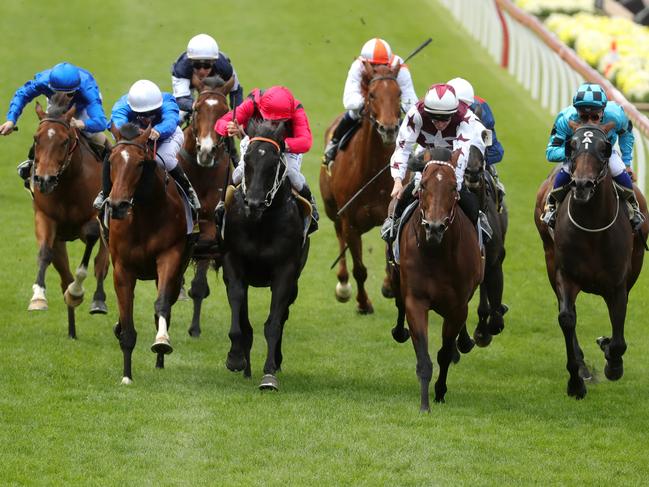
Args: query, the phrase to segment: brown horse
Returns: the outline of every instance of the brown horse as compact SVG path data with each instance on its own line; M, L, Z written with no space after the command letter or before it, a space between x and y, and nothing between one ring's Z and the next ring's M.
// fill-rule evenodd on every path
M400 67L374 66L365 62L365 72L362 82L362 88L365 98L365 108L360 128L352 137L347 147L338 151L331 171L323 165L320 175L320 188L327 216L334 222L341 255L337 276L336 299L344 303L351 297L351 287L344 252L349 247L353 261L353 274L358 286L357 295L358 311L362 314L373 313L373 307L365 289L367 270L362 261L362 234L383 223L386 217L393 181L387 168L397 135L400 111L400 89L396 79ZM382 292L387 298L393 295L387 267ZM340 211L374 176L378 176L338 215ZM329 140L341 116L326 131L325 139Z
M210 293L207 277L210 262L214 262L215 268L220 268L222 257L213 251L216 243L217 229L214 220L214 210L219 201L223 200L229 177L230 159L226 144L229 139L221 138L214 130L215 121L228 111L227 96L235 79L233 77L226 83L219 76L203 79L199 87L199 92L189 125L185 128L183 149L179 153L178 160L193 186L201 202L198 218L200 234L195 253L196 270L189 294L193 300L194 308L192 320L189 330L190 336L199 337L201 332L200 319L202 302ZM197 249L205 248L207 252L202 252Z
M435 402L443 402L447 390L446 381L449 366L457 347L464 353L468 353L474 344L466 332L466 321L469 301L483 277L483 267L476 229L464 212L458 208L459 194L456 188L455 172L458 152L452 158L449 149L434 149L425 156L426 165L423 170L419 191L418 209L400 231L400 267L394 280L399 318L392 334L396 341L403 342L411 335L417 360L416 372L420 382L421 398L420 411L429 411L428 389L432 376L432 364L428 349L428 313L431 309L443 317L442 346L438 352L437 359L440 369L438 380L435 384ZM403 327L404 312L407 317L409 332Z
M39 247L38 272L28 310L46 310L48 306L45 294L45 272L51 262L61 277L61 286L68 309L68 336L76 339L75 313L74 309L82 302L84 295L82 284L87 275L87 270L92 249L99 239L99 250L94 261L94 269L97 285L89 313L107 313L103 283L108 271L108 251L99 237L99 227L96 217L97 213L92 206L93 196L100 189L101 165L88 143L70 123L75 111L75 106L68 110L69 98L60 95L52 98L48 113L44 112L40 104L36 102L36 112L40 120L34 139L35 154L31 180L35 218L35 233ZM70 271L66 243L79 238L86 244L81 263L73 276Z
M124 363L122 384L132 383L131 356L136 343L136 332L133 319L134 290L137 280L156 280L158 295L154 308L157 333L155 341L151 348L157 355L156 367L164 368L164 355L174 351L169 340L168 329L170 325L171 307L177 300L181 285L183 273L191 255L191 243L187 235L186 211L179 191L175 184L168 185L169 177L155 164L153 151L147 143L151 127L141 133L138 127L132 124L125 124L119 130L112 129L117 141L110 155L110 173L113 186L107 201L110 234L109 247L114 269L114 284L119 306L119 320L114 330L123 352Z
M645 219L640 231L634 233L630 225L626 205L622 203L615 189L608 165L611 148L606 133L614 127L614 123L599 126L589 125L579 126L571 122L574 134L570 142L572 150L571 171L572 175L571 190L558 210L554 232L540 219L548 192L552 189L555 172L543 182L537 194L534 219L544 247L547 271L550 283L557 297L559 308L558 320L565 339L569 377L566 394L581 400L587 392L584 380L592 377L584 362L584 355L577 338L575 301L580 291L602 296L608 308L612 327L612 338L602 337L597 340L606 358L605 375L610 380L619 380L623 374L623 355L626 349L624 327L629 292L640 274L643 261L644 247L649 230L646 201L636 187L635 192Z

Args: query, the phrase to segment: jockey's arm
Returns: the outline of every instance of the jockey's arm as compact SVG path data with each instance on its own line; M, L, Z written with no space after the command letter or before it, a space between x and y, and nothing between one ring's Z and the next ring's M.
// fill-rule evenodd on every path
M393 179L397 179L404 180L407 170L407 162L420 133L422 122L421 116L414 105L407 113L400 127L396 142L396 148L390 159L390 169Z
M476 146L484 155L486 147L482 138L482 132L486 129L473 113L467 121L463 121L457 126L456 137L453 143L453 151L460 150L460 155L457 162L456 171L455 169L457 190L460 191L464 180L464 174L468 160L471 146Z
M248 122L254 111L254 103L251 98L247 98L236 108L236 120L239 126L246 127ZM220 118L217 121L214 128L217 133L222 136L228 136L228 131L227 127L228 123L233 121L234 112L231 110Z
M291 137L287 137L284 142L285 142L286 151L297 154L302 154L308 152L312 146L313 140L312 134L310 129L309 122L304 109L300 108L295 111L291 120L293 133Z
M343 96L343 105L345 110L360 111L363 106L364 106L365 100L361 92L362 69L362 65L359 60L355 60L350 67L345 84Z
M108 124L98 90L96 91L92 91L87 94L84 91L84 96L89 96L86 110L89 119L83 121L85 125L84 131L88 133L93 133L102 132L106 129Z
M564 162L566 158L565 146L571 135L571 131L562 110L557 116L554 123L550 136L546 150L546 157L549 162Z
M161 119L160 123L156 124L154 128L160 135L160 139L164 140L170 137L174 133L179 122L179 108L174 98L169 93L163 93L163 103L161 109Z
M619 121L615 129L618 135L618 142L620 149L622 160L627 167L631 165L633 157L633 148L635 140L635 137L633 133L633 126L630 120L625 115L623 120Z
M417 103L418 99L414 89L414 87L410 71L406 65L402 65L397 76L397 81L401 90L401 106L404 113L408 111L413 105Z
M123 95L114 105L111 112L111 118L109 122L109 127L113 126L119 129L126 123L129 121L129 114L131 113L131 109L128 106L126 100L126 95Z
M38 73L32 80L28 80L25 84L16 91L9 105L9 109L7 115L7 120L16 123L26 105L39 95L48 95L47 83L42 74Z
M482 102L482 115L481 120L484 126L491 131L492 144L486 148L485 157L486 163L489 165L497 163L503 159L504 153L504 149L497 137L495 126L495 120L490 107L486 102Z

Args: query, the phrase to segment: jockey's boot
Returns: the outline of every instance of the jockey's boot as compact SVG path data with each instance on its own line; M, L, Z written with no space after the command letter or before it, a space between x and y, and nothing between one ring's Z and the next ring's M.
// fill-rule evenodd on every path
M540 219L550 228L554 228L556 221L556 214L558 203L562 202L570 189L569 185L562 186L559 186L550 191L547 197L543 212Z
M382 239L391 245L396 237L401 217L404 211L415 199L414 191L415 187L415 180L413 178L402 191L401 198L397 199L392 216L388 215L381 228L380 234Z
M616 186L622 197L626 200L629 205L631 209L629 217L630 222L634 231L638 231L644 222L645 220L644 216L641 211L636 197L633 189L622 186L618 184Z
M503 203L506 192L503 184L500 180L496 169L494 164L489 164L486 166L489 173L492 177L494 181L496 187L497 195L497 211L501 214L503 207Z
M225 212L225 204L223 200L220 200L216 206L214 212L214 220L217 227L217 240L220 239L221 233L222 235Z
M178 165L173 169L169 173L174 179L181 187L187 196L190 204L194 211L198 212L201 207L200 201L194 189L186 175L180 165Z
M479 210L478 223L478 231L480 231L482 235L482 240L485 245L492 239L493 231L488 220L487 215L483 212Z
M110 178L110 164L109 160L110 150L106 150L105 153L102 165L102 188L93 202L93 207L99 211L101 211L105 203L105 201L112 189L112 182ZM108 140L106 144L109 144Z
M319 214L317 208L315 199L309 187L306 182L305 182L302 188L298 193L304 198L309 201L312 207L311 222L308 230L308 234L313 233L318 230Z
M349 114L349 112L346 112L334 130L331 140L326 145L323 158L323 165L329 165L335 158L338 150L338 146L342 138L349 130L353 128L357 121L352 118Z
M31 172L33 165L35 154L35 147L36 146L32 145L28 153L28 159L20 163L17 167L17 171L19 175L24 182L24 185L26 189L30 190L30 182Z

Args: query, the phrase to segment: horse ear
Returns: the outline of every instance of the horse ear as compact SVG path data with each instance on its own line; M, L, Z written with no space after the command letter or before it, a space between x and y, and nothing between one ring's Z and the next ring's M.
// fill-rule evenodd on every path
M71 105L73 106L65 113L64 118L69 122L76 113L76 107L75 105Z
M143 131L137 139L137 142L141 144L145 144L148 139L152 129L151 125L149 124L147 128Z
M122 140L121 139L122 137L119 129L113 124L111 124L109 128L109 129L115 140L116 141Z
M40 121L41 120L46 117L46 115L40 103L37 101L35 105L35 110Z
M451 156L449 161L452 165L457 166L457 163L459 158L462 151L460 148L457 149L451 153Z
M606 159L610 158L612 154L612 145L610 141L606 140L606 141L604 145L602 153Z
M220 88L220 91L224 94L225 94L229 93L232 89L233 88L235 79L233 74L228 81Z
M611 121L600 127L606 134L616 126L616 125L615 121Z
M397 77L402 65L401 63L397 63L396 66L392 67L391 69L391 73L395 78Z
M273 138L278 141L282 141L285 137L286 129L286 125L284 121L278 123L274 131Z
M568 123L573 132L577 130L577 129L582 125L577 122L572 120L569 120Z
M424 160L425 151L423 151L417 155L412 154L408 160L407 165L408 169L413 172L422 172L426 166L426 162Z
M475 108L474 113L479 120L482 121L482 117L483 113L482 105L478 104L477 104Z

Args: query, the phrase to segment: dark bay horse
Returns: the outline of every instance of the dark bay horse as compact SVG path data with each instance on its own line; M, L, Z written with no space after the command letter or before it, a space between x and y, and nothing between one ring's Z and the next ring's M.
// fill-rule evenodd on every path
M164 368L164 355L173 352L168 333L171 316L171 307L177 300L181 285L183 273L191 255L191 240L187 235L186 210L176 184L168 184L170 178L155 164L153 151L147 143L151 127L141 133L138 127L132 124L124 124L120 130L112 129L117 141L110 155L110 173L113 186L107 201L107 208L110 218L109 226L110 232L109 247L114 269L114 284L119 306L119 320L114 330L122 349L124 361L122 385L132 383L131 358L137 336L133 319L134 291L137 280L156 280L158 295L154 307L157 335L151 349L157 356L156 367Z
M488 346L492 340L492 336L500 333L504 327L503 315L506 309L502 303L504 280L502 267L505 256L505 248L504 243L508 225L508 210L503 201L501 213L498 210L496 185L486 171L484 154L475 146L471 146L465 173L465 184L478 198L480 209L487 217L492 230L492 236L485 246L485 267L484 278L480 286L480 300L477 311L479 320L473 336L478 346Z
M576 335L576 298L580 291L602 296L608 308L612 329L612 337L602 337L597 340L606 358L605 375L610 380L619 380L623 374L623 355L627 347L624 337L625 318L629 293L640 273L644 255L644 243L649 232L646 201L636 187L635 193L646 220L639 231L634 233L630 225L626 205L617 195L608 164L612 149L605 133L614 128L614 122L602 126L588 125L580 126L571 122L574 134L570 142L572 150L571 169L572 176L571 189L558 210L554 232L540 219L548 192L552 189L555 171L542 184L537 194L534 219L543 244L549 281L557 297L559 310L558 320L565 339L569 378L566 393L578 399L584 398L587 392L584 380L592 376L584 362L584 355Z
M99 191L101 180L101 165L87 141L76 129L71 127L70 122L75 113L75 107L68 109L69 97L58 95L52 98L47 114L37 102L36 112L40 121L34 137L34 163L31 179L35 220L35 233L39 248L37 276L28 310L46 310L48 306L45 291L45 272L51 262L61 277L61 286L68 309L68 336L76 339L75 313L74 309L82 302L84 295L82 283L86 276L92 249L99 239L99 250L94 260L94 271L97 282L90 313L107 313L103 283L108 271L108 252L100 237L96 210L92 207L93 195ZM66 242L79 238L86 244L81 263L73 276L70 270Z
M344 256L339 260L338 281L336 288L336 298L343 303L351 297L351 288L344 251L348 247L353 260L353 274L357 284L357 308L360 314L373 313L373 307L365 289L367 271L362 259L362 234L383 223L387 215L393 181L387 167L392 153L398 130L400 111L400 89L396 79L400 67L375 66L365 62L365 73L361 85L365 99L365 107L361 126L348 143L347 147L338 151L332 169L322 166L320 176L320 188L327 216L333 221L339 243L339 252ZM382 289L384 296L391 297L393 292L387 267ZM376 179L364 189L339 216L339 211L360 189L377 175ZM324 135L327 142L334 129L341 117L337 118Z
M448 369L457 347L464 353L468 353L474 344L466 332L466 320L468 313L468 303L483 277L483 265L475 226L458 206L459 194L456 188L455 170L457 162L457 152L452 158L449 150L437 148L426 154L419 191L419 203L413 215L401 230L399 241L400 247L400 265L397 278L393 280L395 287L395 301L399 314L396 327L392 330L394 339L402 343L411 335L417 360L416 372L420 382L421 398L420 411L429 411L429 386L432 376L432 364L428 349L428 313L431 309L443 317L442 344L437 356L440 371L435 386L435 402L444 402ZM403 314L407 317L409 332L404 327Z
M305 217L301 212L287 176L287 168L282 155L284 125L274 126L271 122L251 123L248 128L250 142L245 157L245 173L243 183L226 200L224 235L225 252L223 267L223 274L232 315L230 333L231 347L227 357L226 366L230 371L244 371L244 377L251 377L250 352L253 340L253 331L248 314L248 287L270 287L272 297L269 316L264 325L264 333L267 343L267 356L260 388L278 390L278 381L275 375L281 366L282 358L281 346L284 326L289 316L289 307L296 299L298 292L298 280L308 256L309 240L306 236Z
M192 321L189 330L190 336L199 337L201 332L200 321L202 302L210 293L206 274L212 262L217 270L221 264L221 256L212 250L216 244L217 230L213 216L216 205L224 198L224 194L230 174L230 159L224 143L229 139L221 138L214 130L215 121L228 111L227 96L235 79L233 77L226 83L219 76L203 79L199 86L199 92L189 124L184 131L184 145L178 156L178 160L193 186L201 202L198 218L200 233L199 240L196 245L194 258L196 269L189 294L193 301L194 308ZM197 249L206 248L205 254Z

